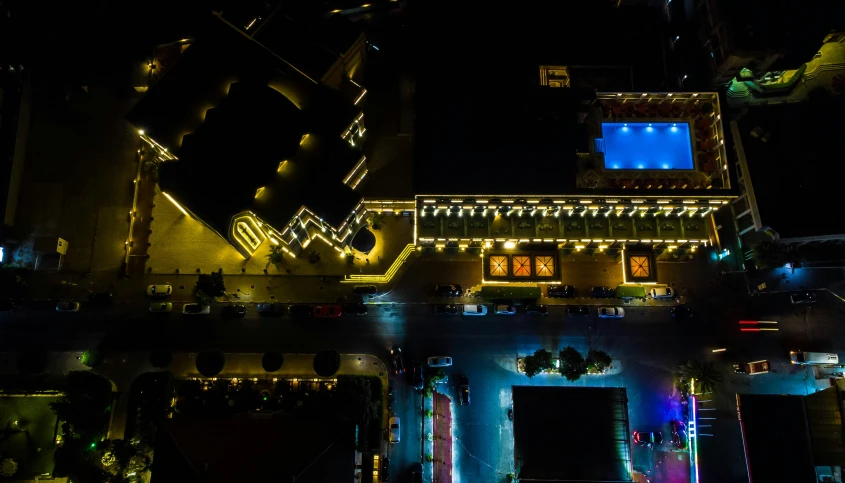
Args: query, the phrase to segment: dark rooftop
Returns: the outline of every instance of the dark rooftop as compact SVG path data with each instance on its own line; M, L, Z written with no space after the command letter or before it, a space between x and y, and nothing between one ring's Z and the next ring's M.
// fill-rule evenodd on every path
M550 482L583 481L631 481L631 459L627 399L626 389L622 388L594 388L513 386L515 464L521 481L537 480ZM566 433L578 437L565 437Z
M842 180L838 174L841 167L841 156L835 156L843 150L842 134L845 130L845 119L841 114L845 108L845 100L824 96L824 100L764 106L749 106L747 115L738 122L755 196L763 225L771 227L784 238L845 234L845 215L837 210L821 209L839 205ZM765 143L750 136L751 130L758 126L769 134ZM795 211L795 200L813 209Z

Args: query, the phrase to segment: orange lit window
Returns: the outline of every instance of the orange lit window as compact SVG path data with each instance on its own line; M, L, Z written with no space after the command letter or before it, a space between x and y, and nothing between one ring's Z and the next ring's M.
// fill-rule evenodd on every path
M531 264L530 257L526 256L513 256L513 275L517 277L526 277L531 276Z
M535 275L545 277L554 276L555 272L555 267L554 258L550 256L536 256L535 259Z
M503 255L493 255L489 257L490 265L490 276L508 276L508 257Z
M633 256L629 258L631 270L632 277L639 278L646 278L650 276L650 265L649 258L644 256Z

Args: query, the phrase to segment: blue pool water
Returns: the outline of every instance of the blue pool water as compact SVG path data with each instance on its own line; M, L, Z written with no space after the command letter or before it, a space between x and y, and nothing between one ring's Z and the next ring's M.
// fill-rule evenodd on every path
M694 170L689 124L684 122L672 123L632 123L602 123L604 150L605 169L614 170Z

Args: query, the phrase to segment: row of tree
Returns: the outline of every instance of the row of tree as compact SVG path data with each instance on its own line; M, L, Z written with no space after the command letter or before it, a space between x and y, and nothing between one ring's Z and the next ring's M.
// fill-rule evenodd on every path
M577 349L568 346L559 352L559 364L557 368L558 372L569 381L576 381L582 376L591 371L601 374L611 366L612 359L606 352L590 348L585 358ZM539 349L532 354L523 358L524 372L530 378L540 373L555 369L553 354L545 349Z

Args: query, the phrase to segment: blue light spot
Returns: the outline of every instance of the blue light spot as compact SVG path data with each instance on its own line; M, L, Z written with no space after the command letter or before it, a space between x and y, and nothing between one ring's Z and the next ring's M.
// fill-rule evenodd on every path
M619 167L618 163L615 163L611 166L613 166L613 169L619 169Z
M646 128L646 131L649 132L653 132L653 128L650 126Z
M678 128L674 126L670 128L670 131L674 133L678 132Z
M629 128L627 127L623 127L621 128L622 132L628 132L629 130Z
M638 164L637 167L639 169L644 169L644 165L642 164Z
M669 165L667 163L663 163L662 168L665 169L669 169Z

